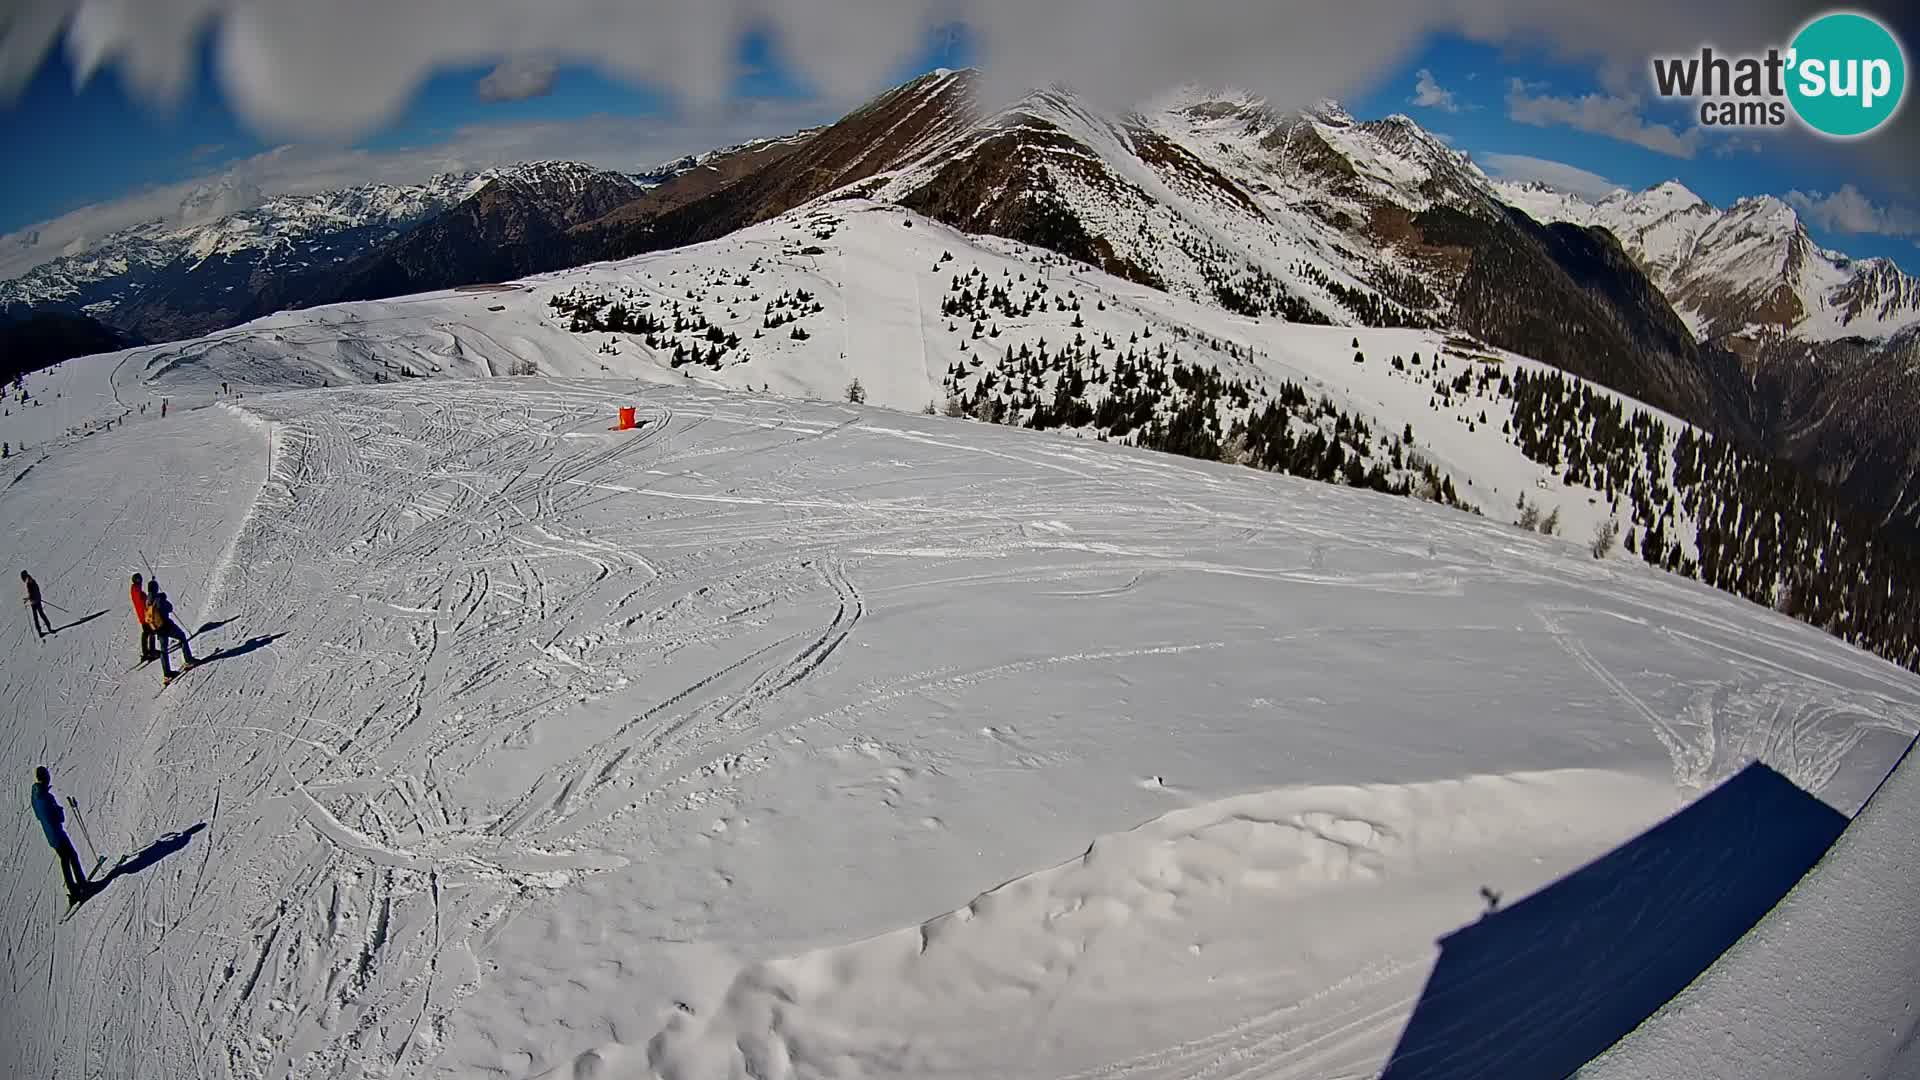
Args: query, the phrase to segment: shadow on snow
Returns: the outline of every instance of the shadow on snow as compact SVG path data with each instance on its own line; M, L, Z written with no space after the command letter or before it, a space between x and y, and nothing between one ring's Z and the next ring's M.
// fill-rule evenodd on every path
M102 610L73 620L61 626L55 627L49 632L56 634L91 622L108 614L108 610Z
M239 657L268 646L285 636L285 632L256 636L244 642L199 658L203 664Z
M96 891L102 891L117 878L137 874L186 847L190 842L193 836L206 828L206 822L201 822L184 830L166 834L151 843L144 849L120 861L106 874L95 881Z
M1502 1076L1566 1077L1628 1033L1692 981L1779 901L1823 855L1849 820L1764 764L1755 762L1698 800L1611 852L1505 909L1498 908L1498 895L1482 891L1492 909L1479 920L1440 939L1440 956L1380 1080Z

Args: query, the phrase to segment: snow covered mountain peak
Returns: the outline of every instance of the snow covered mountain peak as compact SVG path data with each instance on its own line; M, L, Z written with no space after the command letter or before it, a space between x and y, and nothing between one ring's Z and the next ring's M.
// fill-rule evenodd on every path
M1804 234L1804 229L1798 212L1786 202L1772 195L1764 194L1739 198L1726 212L1728 216L1738 216L1757 226L1763 226L1784 234Z
M1490 181L1469 156L1451 147L1404 114L1395 114L1356 125L1370 133L1385 147L1395 153L1424 158L1428 169L1444 171L1455 170L1471 175L1474 186L1484 192L1490 187Z
M801 144L823 129L818 126L781 136L754 139L693 154L688 154L657 164L629 176L643 188L656 188L694 171L712 166L717 162L755 152L779 148L788 148Z
M1251 92L1237 88L1188 83L1151 98L1142 107L1149 113L1184 112L1216 116L1265 110L1268 106L1264 98Z
M659 186L699 167L707 154L688 154L669 160L660 162L631 175L638 182L647 187Z
M1359 122L1340 101L1330 98L1321 100L1304 110L1303 114L1322 123L1337 126L1352 126Z
M1100 109L1071 86L1064 83L1057 83L1032 90L988 120L988 127L1012 125L1017 126L1025 121L1038 120L1053 124L1078 137L1093 135L1100 138L1112 137L1128 118L1115 118Z
M225 176L216 181L196 186L180 202L177 212L179 223L187 226L211 224L233 214L259 206L267 200L259 186L232 176Z
M1503 200L1542 221L1566 221L1611 230L1699 336L1743 340L1781 334L1814 342L1853 336L1882 338L1920 321L1920 285L1885 260L1857 260L1813 243L1797 210L1775 195L1753 195L1720 210L1677 180L1668 180L1637 193L1618 192L1595 203L1571 194L1505 181L1495 182L1492 189Z
M263 196L256 187L230 178L198 187L183 200L177 217L142 222L66 252L0 284L0 306L49 306L86 310L105 318L132 310L145 297L169 294L209 303L260 273L289 274L332 265L468 197L482 174L445 173L415 185L367 184L323 192ZM190 276L212 265L212 277L201 280ZM170 324L142 328L141 332L166 332ZM200 333L208 327L194 323L184 328Z
M1245 125L1248 134L1263 134L1296 122L1311 122L1335 128L1353 127L1360 123L1338 100L1327 98L1290 113L1276 108L1263 96L1238 87L1187 84L1151 99L1143 105L1143 111L1152 116L1180 116L1194 126L1212 125L1222 131L1233 125Z
M497 183L520 188L540 188L572 190L610 175L606 171L580 162L552 160L537 160L484 170L470 187L476 190L488 183Z
M1677 179L1669 179L1629 197L1645 203L1653 203L1670 206L1676 209L1684 209L1699 206L1711 209L1711 204L1688 188Z

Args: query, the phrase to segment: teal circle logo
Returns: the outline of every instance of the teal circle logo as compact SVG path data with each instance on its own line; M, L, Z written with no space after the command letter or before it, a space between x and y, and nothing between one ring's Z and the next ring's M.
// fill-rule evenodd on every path
M1897 112L1905 92L1906 60L1900 43L1888 29L1870 16L1840 11L1817 17L1801 29L1790 44L1787 93L1795 113L1813 130L1832 137L1849 138L1868 134L1887 122Z

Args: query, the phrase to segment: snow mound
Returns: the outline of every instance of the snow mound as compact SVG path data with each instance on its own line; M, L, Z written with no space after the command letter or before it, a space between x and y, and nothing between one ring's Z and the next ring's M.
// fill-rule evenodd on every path
M1369 1067L1399 1020L1393 1004L1417 969L1376 962L1389 945L1416 946L1425 935L1407 920L1414 892L1440 875L1471 897L1477 874L1550 822L1579 820L1574 832L1592 842L1614 832L1621 822L1579 813L1590 806L1630 807L1666 799L1658 784L1616 774L1575 770L1398 785L1299 788L1241 796L1170 812L1131 831L1102 837L1074 861L1009 882L922 924L850 944L748 964L689 993L670 1008L657 1032L639 1018L615 1026L637 1035L596 1045L546 1075L557 1079L652 1068L665 1075L1068 1075L1088 1061L1105 1060L1129 1076L1183 1077L1227 1055L1258 1060L1264 1075L1342 1075ZM1299 1005L1281 1010L1220 1001L1221 986L1259 987L1262 994L1298 995ZM475 1015L496 1033L511 1030L516 1017ZM1380 1011L1341 1032L1359 1003ZM1315 1001L1314 990L1344 980L1341 994ZM1315 926L1313 943L1277 928Z

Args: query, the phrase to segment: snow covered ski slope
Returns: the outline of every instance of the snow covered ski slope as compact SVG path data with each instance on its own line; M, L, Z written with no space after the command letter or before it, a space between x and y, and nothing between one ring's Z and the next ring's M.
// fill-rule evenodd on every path
M0 1072L64 1077L1296 1077L1444 1074L1416 1038L1434 1016L1456 1075L1493 1060L1539 1065L1564 1045L1606 1045L1625 1030L1604 972L1657 967L1718 914L1777 896L1867 797L1920 724L1920 681L1808 627L1634 563L1432 505L1062 436L756 393L577 378L405 379L325 389L263 330L243 349L173 348L70 363L38 422L63 430L132 403L129 420L87 437L52 437L6 475L7 552L82 622L41 643L8 624L0 746L19 783L44 762L105 847L139 856L66 926L51 855L25 813L9 817L4 868L8 961ZM156 700L124 602L127 573L159 574L209 666ZM256 357L243 400L204 406L231 371L194 357ZM1663 818L1712 798L1705 823L1638 843ZM1556 1007L1551 1041L1512 1026L1527 1005ZM461 350L499 328L479 316L448 331ZM619 405L639 408L639 431L609 431ZM176 405L164 421L137 404L164 392ZM1804 843L1768 845L1785 820Z
M1407 427L1415 433L1403 446L1452 480L1465 503L1509 519L1519 496L1563 516L1563 535L1585 539L1602 520L1622 514L1617 494L1573 482L1524 455L1507 429L1515 402L1478 384L1481 377L1553 371L1537 362L1436 331L1302 325L1243 316L1106 275L1042 250L990 237L970 236L894 207L855 199L823 201L714 242L492 286L282 313L203 338L77 360L28 380L42 400L55 390L94 405L83 417L119 416L127 404L169 397L175 409L213 400L221 382L243 394L401 379L539 374L568 377L635 378L660 385L748 389L836 401L858 379L870 403L913 412L984 390L1000 397L1017 383L1049 401L1056 376L1029 377L1005 358L1019 350L1074 350L1082 370L1116 372L1122 356L1215 370L1270 397L1290 383L1373 426L1361 448L1382 464ZM33 447L59 433L26 408L0 424ZM615 304L653 331L607 329ZM1674 511L1674 531L1691 545L1685 511ZM997 290L1016 314L978 300ZM1684 423L1629 401L1680 432ZM947 313L964 293L968 313Z

